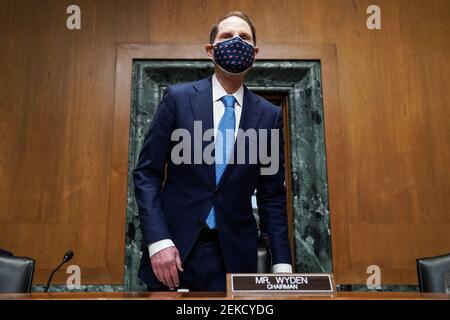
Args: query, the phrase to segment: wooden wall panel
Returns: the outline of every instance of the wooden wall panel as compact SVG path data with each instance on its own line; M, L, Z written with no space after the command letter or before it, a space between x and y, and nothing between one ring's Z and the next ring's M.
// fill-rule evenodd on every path
M126 184L126 168L111 168L116 45L122 43L188 43L200 45L207 41L210 27L217 17L230 10L242 10L253 16L261 51L266 43L335 43L337 48L340 103L340 119L324 119L333 128L338 125L342 137L339 141L327 131L327 158L335 172L329 186L333 244L334 269L339 283L364 283L368 264L380 264L383 283L415 283L414 257L450 252L450 204L450 157L449 52L450 2L446 0L377 0L382 12L382 30L370 31L366 28L366 9L373 1L364 0L170 1L144 1L80 0L76 2L82 9L82 31L68 31L65 26L66 8L73 1L29 0L1 0L0 5L0 229L0 247L8 248L17 254L36 257L38 265L36 282L43 282L50 268L56 265L67 247L76 251L74 262L82 266L84 283L121 283L123 271L124 212L116 212L112 200L125 202L125 194L110 194L111 175L122 176ZM340 152L335 152L338 143Z

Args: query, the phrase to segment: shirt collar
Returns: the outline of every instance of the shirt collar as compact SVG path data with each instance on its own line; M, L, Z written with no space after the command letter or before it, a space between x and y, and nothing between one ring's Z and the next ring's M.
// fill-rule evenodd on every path
M216 101L220 99L224 96L228 94L222 86L218 80L215 74L214 74L212 78L212 91L213 101ZM243 103L243 99L244 89L242 84L237 91L232 94L236 100L238 105L238 106L242 107Z

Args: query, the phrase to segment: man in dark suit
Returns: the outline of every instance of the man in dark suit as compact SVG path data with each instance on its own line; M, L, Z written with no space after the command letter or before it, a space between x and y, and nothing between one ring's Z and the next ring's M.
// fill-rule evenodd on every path
M193 291L226 291L225 273L254 273L257 269L257 226L252 210L251 197L256 188L260 228L269 236L273 263L273 272L292 272L286 213L286 192L284 184L284 164L281 109L248 90L243 84L245 75L250 68L258 51L255 30L249 18L241 12L231 12L219 20L211 30L210 43L205 46L207 54L215 62L215 74L211 77L192 83L179 84L168 87L159 106L145 140L134 175L135 188L143 238L143 253L138 276L148 285L149 290L159 291L173 289L180 286ZM270 156L276 155L277 170L267 173L267 161L249 161L250 155L255 150L259 152L262 144ZM240 138L240 133L252 131L268 133L268 142L259 136L255 142ZM194 146L193 150L185 149L181 151L176 141L182 135L185 139L185 146ZM212 154L213 162L206 160L210 144L214 146ZM239 150L244 152L245 162L239 161Z

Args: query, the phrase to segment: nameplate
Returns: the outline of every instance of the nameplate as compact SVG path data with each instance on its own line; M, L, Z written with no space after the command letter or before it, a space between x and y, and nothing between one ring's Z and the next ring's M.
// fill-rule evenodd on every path
M231 274L231 291L235 293L255 292L266 293L274 292L313 293L333 293L334 289L332 278L330 274Z

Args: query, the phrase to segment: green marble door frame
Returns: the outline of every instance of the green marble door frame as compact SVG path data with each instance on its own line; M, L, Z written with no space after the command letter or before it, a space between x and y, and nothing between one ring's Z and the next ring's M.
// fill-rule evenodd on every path
M297 272L332 272L331 247L325 149L320 61L258 61L246 77L246 86L259 93L273 93L286 95L288 100L288 116L291 172L291 193L294 222L295 266ZM125 269L124 290L139 291L145 288L137 277L137 270L139 266L141 234L140 235L138 213L134 197L132 175L144 138L165 88L170 84L193 81L209 76L213 73L213 64L206 60L134 60L133 64L129 146L128 192L127 197Z

